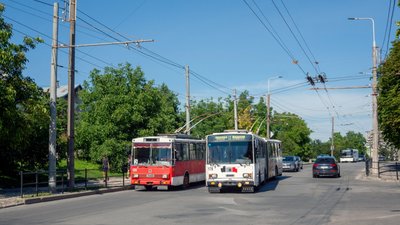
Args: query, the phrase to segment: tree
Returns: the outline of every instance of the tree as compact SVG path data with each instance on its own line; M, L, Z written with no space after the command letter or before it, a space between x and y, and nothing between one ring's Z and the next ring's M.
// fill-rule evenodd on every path
M76 129L76 134L77 147L82 155L80 156L95 161L100 161L103 156L108 156L112 170L119 170L126 162L127 151L129 151L130 145L132 138L142 136L154 135L171 132L175 129L178 119L178 101L176 95L171 92L164 84L159 87L155 87L153 81L146 81L143 71L138 67L134 70L130 64L121 65L117 68L106 67L103 74L98 70L93 70L90 75L90 80L84 82L83 89L79 94L82 101Z
M319 155L323 154L327 154L330 155L330 143L328 142L322 142L321 140L317 139L318 140L314 140L309 144L309 148L311 152L309 159L315 158Z
M378 86L379 90L378 101L378 112L379 126L385 140L391 142L395 147L400 148L400 78L400 40L393 41L393 46L387 59L380 67L379 70L380 75L379 80Z
M48 127L49 123L48 106L47 101L43 92L34 82L31 78L23 76L23 71L28 60L25 54L29 49L33 49L37 43L42 42L39 38L34 39L25 37L22 44L14 44L10 42L12 35L12 25L5 22L2 16L4 11L4 6L0 2L0 109L0 175L13 175L20 170L30 170L42 167L47 162L48 146Z
M378 90L378 115L379 127L385 141L390 143L387 145L394 147L390 149L400 149L400 76L400 42L399 38L400 34L400 29L398 29L396 33L396 40L392 42L392 47L388 56L384 63L380 66L378 71L380 75L379 77ZM396 22L397 26L400 26L400 22ZM397 5L400 6L400 1Z
M311 130L307 126L306 122L296 115L292 113L279 113L275 112L273 117L271 121L271 130L273 134L272 138L281 140L283 144L283 155L297 155L303 158L309 158L313 155L309 147Z
M238 128L240 129L244 129L248 130L252 126L253 122L252 114L253 108L252 102L253 104L254 97L250 96L248 91L246 90L239 95L238 106Z
M190 131L192 135L203 139L206 135L216 132L222 132L227 129L228 129L233 125L232 121L233 115L224 105L224 103L220 97L215 103L213 98L210 99L200 100L199 102L193 101L191 104L191 116L192 120L191 126L194 128ZM185 115L184 111L181 115L182 122ZM186 121L181 123L183 127Z

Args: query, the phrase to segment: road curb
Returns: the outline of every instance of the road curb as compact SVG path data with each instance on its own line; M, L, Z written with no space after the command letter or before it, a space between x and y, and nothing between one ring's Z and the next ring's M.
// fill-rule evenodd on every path
M89 191L85 191L73 193L68 193L60 194L45 196L29 198L23 198L17 197L6 199L6 202L0 202L0 209L3 208L7 208L22 205L34 204L44 202L60 200L79 197L92 195L109 193L123 191L133 189L133 186L127 186L123 187L105 188Z

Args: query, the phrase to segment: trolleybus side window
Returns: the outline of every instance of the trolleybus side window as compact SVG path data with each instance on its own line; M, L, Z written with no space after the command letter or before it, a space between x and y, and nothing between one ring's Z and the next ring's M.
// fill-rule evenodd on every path
M196 146L196 159L198 160L202 160L206 157L204 156L205 154L205 145L199 144L201 143L197 143L195 144Z
M182 143L176 143L175 146L175 160L179 161L183 160L183 150Z
M187 143L182 143L182 160L189 160L189 144Z
M190 143L189 148L190 156L190 160L194 160L197 159L196 154L196 149L197 151L195 143Z

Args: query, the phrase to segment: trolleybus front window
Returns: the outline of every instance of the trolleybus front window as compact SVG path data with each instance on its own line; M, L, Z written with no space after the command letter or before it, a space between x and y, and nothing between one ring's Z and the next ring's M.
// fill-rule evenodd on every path
M172 157L171 152L172 152L170 148L135 148L134 151L134 159L133 164L136 165L164 165L168 166L172 164Z
M235 164L239 163L240 164L247 164L253 162L253 158L251 142L212 142L208 144L209 148L209 163L213 163L217 164L222 163Z

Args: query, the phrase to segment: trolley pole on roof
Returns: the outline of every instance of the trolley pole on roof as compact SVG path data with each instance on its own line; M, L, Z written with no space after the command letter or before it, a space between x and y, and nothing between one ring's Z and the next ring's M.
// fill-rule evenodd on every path
M189 135L190 135L190 89L189 72L189 66L187 65L185 66L186 84L186 129L185 133Z

